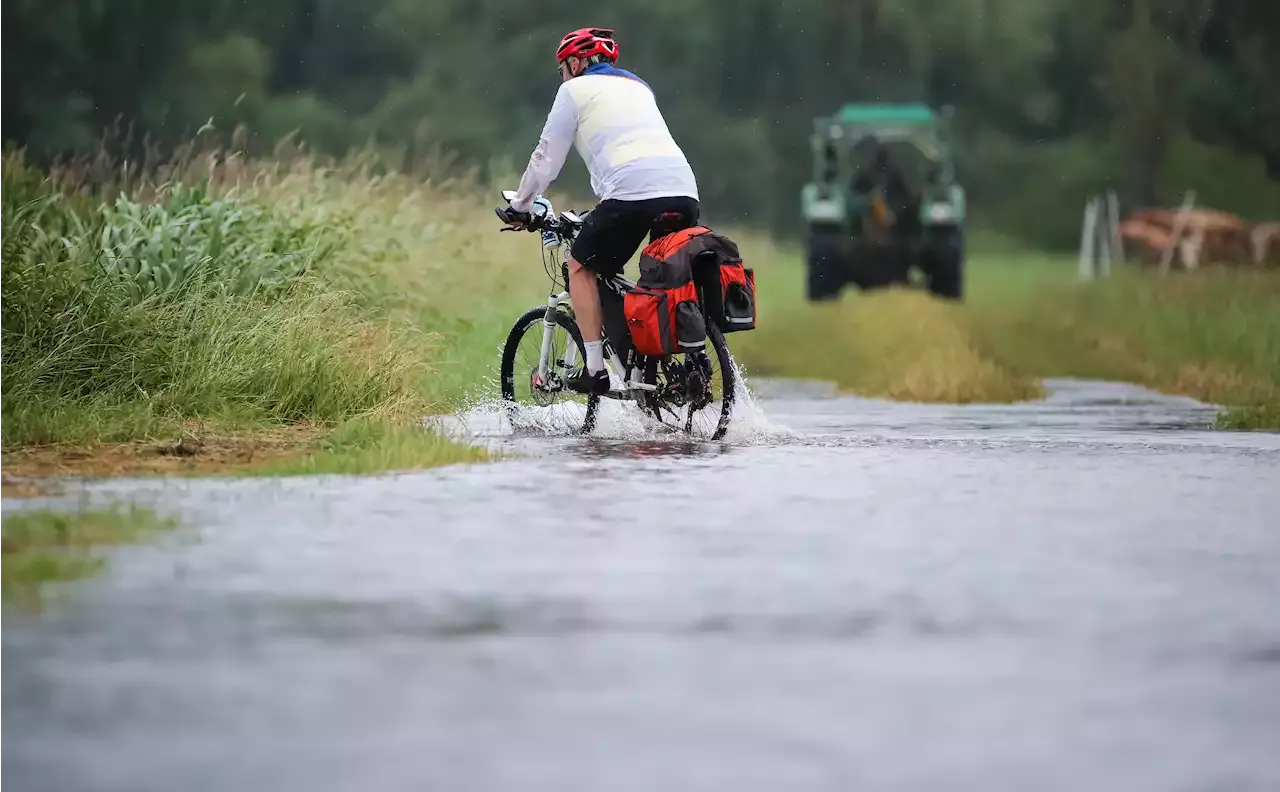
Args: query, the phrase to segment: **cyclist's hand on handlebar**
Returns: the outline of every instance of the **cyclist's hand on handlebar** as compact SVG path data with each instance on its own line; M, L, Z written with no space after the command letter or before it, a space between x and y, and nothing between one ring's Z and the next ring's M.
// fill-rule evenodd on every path
M504 207L496 207L495 211L498 217L512 230L525 230L529 229L532 223L532 215L528 212L522 212L515 210L509 206Z

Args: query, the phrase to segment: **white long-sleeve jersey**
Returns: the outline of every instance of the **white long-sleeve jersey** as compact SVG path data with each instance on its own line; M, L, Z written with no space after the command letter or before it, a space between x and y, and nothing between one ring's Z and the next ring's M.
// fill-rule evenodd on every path
M696 180L688 161L672 137L649 86L633 74L603 63L592 65L584 74L561 83L538 143L520 181L512 207L519 211L529 211L535 198L542 193L560 173L571 146L575 146L589 170L593 190L600 200L642 200L660 197L686 196L698 199Z

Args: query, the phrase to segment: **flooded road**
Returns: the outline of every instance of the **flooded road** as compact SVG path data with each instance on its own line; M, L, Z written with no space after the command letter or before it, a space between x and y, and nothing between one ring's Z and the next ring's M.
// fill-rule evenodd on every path
M520 457L506 462L372 478L108 482L91 488L96 498L128 498L179 516L184 527L153 545L115 550L105 576L60 588L42 615L5 614L3 636L3 782L8 792L28 790L851 790L1266 790L1280 788L1280 434L1210 432L1212 408L1120 385L1055 381L1046 401L1016 406L913 406L831 396L823 387L761 382L726 443L688 443L613 421L598 439L512 435L492 413L479 409L448 427Z

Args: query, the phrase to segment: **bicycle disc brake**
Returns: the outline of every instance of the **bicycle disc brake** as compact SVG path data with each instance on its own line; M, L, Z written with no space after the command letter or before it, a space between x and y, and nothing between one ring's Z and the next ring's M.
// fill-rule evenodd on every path
M531 371L529 377L531 393L553 395L565 391L564 379L558 372L566 367L565 361L557 358L548 368L545 380L540 376L536 368Z
M693 411L698 411L713 402L711 385L713 373L710 360L705 353L694 352L687 355L685 369L685 384L684 389L687 399L691 404Z

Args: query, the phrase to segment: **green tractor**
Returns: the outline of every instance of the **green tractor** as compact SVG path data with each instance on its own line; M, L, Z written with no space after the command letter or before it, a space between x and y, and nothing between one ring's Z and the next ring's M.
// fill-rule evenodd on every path
M810 301L836 298L845 284L851 283L864 290L896 284L919 283L943 298L962 298L964 247L965 193L954 177L949 126L950 108L939 114L924 104L848 104L833 116L816 119L811 140L814 158L814 180L802 189L801 206L807 233L807 294Z

